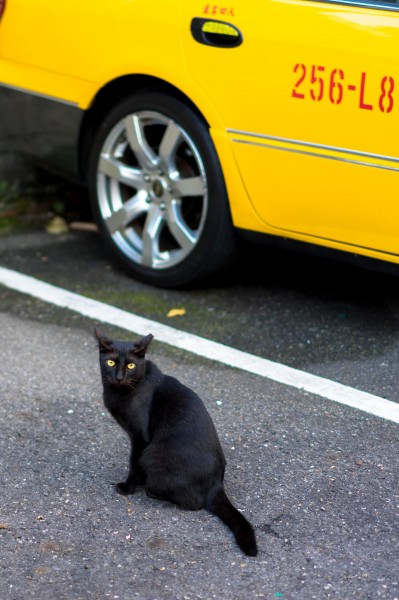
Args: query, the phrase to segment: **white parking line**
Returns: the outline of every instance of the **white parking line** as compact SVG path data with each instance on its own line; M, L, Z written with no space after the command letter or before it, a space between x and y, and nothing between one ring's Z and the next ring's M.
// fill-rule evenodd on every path
M192 353L275 381L322 397L394 422L399 424L399 404L354 388L265 359L244 352L230 347L133 314L112 306L80 295L8 269L0 267L0 284L14 290L66 309L72 310L82 315L101 322L111 324L140 335L145 335L151 332L157 340Z

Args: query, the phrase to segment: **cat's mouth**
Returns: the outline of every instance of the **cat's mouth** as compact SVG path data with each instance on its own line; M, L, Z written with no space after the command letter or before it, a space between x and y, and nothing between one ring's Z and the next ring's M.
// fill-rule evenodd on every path
M112 380L111 382L114 386L118 388L123 387L133 389L135 389L137 381L131 379L127 380L123 379L124 380Z
M104 380L107 384L117 388L125 387L126 388L135 389L136 385L137 382L130 379L128 380L123 379L121 380L115 379L110 377L106 377Z
M128 386L129 384L130 383L124 380L115 380L114 379L113 384L118 387Z

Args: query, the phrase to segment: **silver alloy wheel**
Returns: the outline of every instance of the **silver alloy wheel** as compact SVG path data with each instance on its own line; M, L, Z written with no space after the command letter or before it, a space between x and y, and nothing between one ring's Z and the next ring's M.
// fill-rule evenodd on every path
M186 131L175 121L155 111L138 111L123 118L113 127L102 146L97 169L97 196L99 213L114 243L127 258L142 266L152 269L165 269L181 263L191 252L199 241L204 225L208 209L208 192L205 168L198 149Z

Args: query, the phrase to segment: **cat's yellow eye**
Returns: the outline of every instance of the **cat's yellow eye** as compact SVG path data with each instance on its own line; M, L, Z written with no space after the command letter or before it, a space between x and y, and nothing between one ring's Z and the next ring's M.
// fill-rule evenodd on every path
M107 361L108 366L113 367L115 366L115 361L114 361L110 359L110 360Z
M129 363L128 365L127 363L127 368L131 370L135 368L136 365L133 363Z

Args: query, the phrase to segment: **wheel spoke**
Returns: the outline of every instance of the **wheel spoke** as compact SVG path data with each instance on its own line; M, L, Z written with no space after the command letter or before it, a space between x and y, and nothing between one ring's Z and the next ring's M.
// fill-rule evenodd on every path
M137 189L142 188L144 185L143 173L139 170L126 165L120 161L113 158L108 154L104 154L101 155L98 169L100 173L111 178L112 179L117 181L121 184Z
M197 234L189 228L185 222L181 212L181 202L174 200L169 205L166 215L166 221L169 229L173 236L180 246L185 252L189 252L193 248L197 241Z
M207 225L208 201L207 176L202 155L203 147L196 144L195 128L193 137L181 126L178 112L174 120L162 110L143 109L145 102L132 99L131 110L110 129L99 154L97 173L97 199L99 216L106 232L117 249L144 276L152 277L152 273L158 272L160 281L176 268L176 273L193 254ZM213 251L209 247L208 256Z
M161 141L159 148L159 153L162 163L166 167L168 171L174 166L174 157L178 146L182 139L183 139L180 128L173 121L169 121Z
M203 196L206 191L206 187L203 179L200 175L195 177L192 177L174 180L173 184L174 190L178 193L179 197L194 196Z
M163 215L158 206L152 205L148 212L143 231L142 238L143 243L142 254L142 263L144 266L153 267L158 254L159 238L164 220Z
M125 229L127 225L136 219L144 213L148 212L148 205L146 201L147 194L139 193L125 203L123 205L120 209L114 212L108 217L104 219L106 225L111 234Z
M159 159L146 141L142 120L136 113L125 118L124 122L128 141L132 150L134 153L139 163L142 168L151 171L158 167Z

